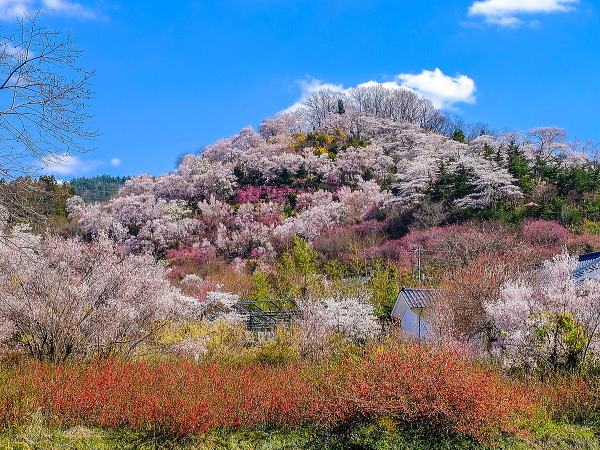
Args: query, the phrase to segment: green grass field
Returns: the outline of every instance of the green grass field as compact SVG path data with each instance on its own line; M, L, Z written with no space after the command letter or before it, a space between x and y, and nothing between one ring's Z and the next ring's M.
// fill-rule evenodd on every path
M105 449L139 449L143 450L166 449L189 449L208 450L215 449L268 450L291 449L379 449L384 450L403 449L425 450L486 449L465 437L440 434L426 427L405 427L391 421L385 420L341 430L323 430L312 428L303 428L295 430L260 430L229 433L225 432L206 435L178 438L122 429L102 429L79 426L63 429L48 427L42 418L37 418L32 424L20 430L6 430L0 434L0 449L38 450L68 449L80 450ZM525 441L508 440L494 443L487 448L514 449L518 450L533 449L600 449L600 442L591 430L582 427L549 425L535 429Z

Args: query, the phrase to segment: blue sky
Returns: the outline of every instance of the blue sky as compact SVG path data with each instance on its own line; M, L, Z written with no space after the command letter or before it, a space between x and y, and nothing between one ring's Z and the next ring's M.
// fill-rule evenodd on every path
M43 0L0 0L0 17L8 29L15 15L43 4L42 23L54 29L71 32L85 51L83 65L95 70L92 126L102 133L93 143L95 150L70 162L69 170L57 168L59 178L106 173L116 174L163 173L172 170L177 156L238 132L244 125L258 125L262 119L295 104L305 90L327 83L347 87L370 81L400 83L419 91L468 121L485 121L495 128L522 129L546 125L565 127L573 137L600 141L598 106L600 99L600 2L585 0L437 0L206 0L202 1L112 0L91 1Z

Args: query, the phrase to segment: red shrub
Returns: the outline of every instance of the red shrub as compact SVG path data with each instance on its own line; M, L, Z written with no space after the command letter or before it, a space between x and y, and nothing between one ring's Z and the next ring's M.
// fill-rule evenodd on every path
M424 230L412 231L400 239L387 241L382 245L369 249L369 254L373 257L383 257L397 261L401 264L414 265L414 249L419 247L425 251L430 258L436 258L443 260L446 264L455 265L465 264L474 259L479 255L494 252L504 252L515 247L517 240L516 234L506 227L490 222L485 227L469 225L454 225L443 227L434 227Z
M533 396L503 380L494 372L467 361L458 354L415 346L372 351L365 358L335 366L315 367L308 363L283 367L249 366L198 365L184 361L164 363L102 361L89 365L70 368L33 362L10 373L0 394L0 423L7 425L26 420L33 411L43 411L65 424L86 423L101 426L126 426L136 429L149 426L175 433L203 433L219 427L246 428L261 426L296 426L308 423L330 426L349 421L391 416L407 422L427 420L446 430L470 434L479 439L486 439L496 430L518 432L519 416L532 413Z
M522 233L525 240L531 244L544 245L554 245L566 243L571 236L569 230L556 222L543 220L531 220L524 224Z
M518 386L501 379L489 370L472 363L456 352L413 346L396 350L370 354L353 373L347 387L345 403L366 417L392 416L407 421L430 421L444 429L484 438L494 433L493 427L509 432L519 432L518 414L532 412L532 396Z

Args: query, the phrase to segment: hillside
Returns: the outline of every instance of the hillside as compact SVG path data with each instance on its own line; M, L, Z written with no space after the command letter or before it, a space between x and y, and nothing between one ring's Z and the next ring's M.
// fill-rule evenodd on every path
M577 143L567 143L565 130L538 127L525 135L514 133L478 136L466 142L462 132L453 132L454 139L439 132L401 121L376 116L349 109L342 114L331 113L317 127L312 127L304 114L284 114L264 121L257 132L250 128L207 147L202 155L186 155L174 173L158 177L143 175L127 180L116 198L104 205L85 206L72 201L72 212L79 216L81 231L92 235L104 231L126 242L133 248L151 249L158 255L171 248L201 246L229 258L272 257L281 242L294 234L311 240L330 227L353 225L366 221L376 221L389 237L400 237L409 230L459 223L472 219L495 219L516 225L531 217L557 221L575 230L594 229L600 217L600 202L597 197L600 168L590 153L583 153Z

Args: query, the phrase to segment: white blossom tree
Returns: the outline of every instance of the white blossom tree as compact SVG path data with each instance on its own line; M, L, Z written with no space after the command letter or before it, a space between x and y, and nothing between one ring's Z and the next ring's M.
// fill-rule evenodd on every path
M149 255L124 254L112 241L101 235L88 244L76 238L66 239L56 236L37 236L20 227L4 234L0 242L0 344L24 350L33 357L58 363L70 360L132 352L152 334L158 321L170 318L194 317L202 306L194 299L185 296L167 282L165 267Z
M590 356L597 357L600 350L600 340L598 335L600 323L600 281L593 278L578 279L573 276L573 271L577 265L577 259L563 253L545 262L539 270L504 285L499 299L484 305L486 311L499 333L498 350L506 365L557 370L562 368L573 369L584 363Z
M301 313L301 317L297 322L304 351L309 354L317 354L326 350L328 338L336 334L352 341L363 341L376 335L380 332L380 327L375 316L373 307L367 296L362 297L311 299L302 302L299 306Z

